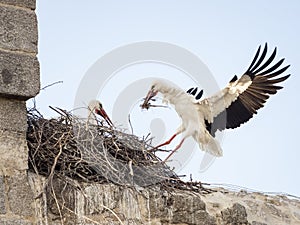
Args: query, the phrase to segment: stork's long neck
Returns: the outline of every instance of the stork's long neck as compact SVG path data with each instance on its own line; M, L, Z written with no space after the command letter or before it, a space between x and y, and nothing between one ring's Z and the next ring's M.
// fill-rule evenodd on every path
M177 104L181 104L181 101L185 95L186 95L184 91L178 88L166 86L167 87L162 88L162 90L160 91L163 95L165 101L166 100L171 104L172 104L176 107Z
M90 109L88 113L87 124L95 125L98 125L97 119L94 113L93 113Z

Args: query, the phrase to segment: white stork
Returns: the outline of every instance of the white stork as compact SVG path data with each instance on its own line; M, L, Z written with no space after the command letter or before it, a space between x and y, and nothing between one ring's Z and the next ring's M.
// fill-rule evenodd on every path
M227 128L236 128L250 119L256 114L258 109L262 107L268 98L282 88L276 84L287 79L291 74L280 77L277 77L288 69L289 65L279 69L285 59L282 59L272 66L270 65L274 60L276 53L276 48L268 59L263 62L267 53L267 42L260 56L261 46L259 46L254 58L246 72L239 78L234 76L226 87L210 97L199 101L204 91L200 91L197 95L197 88L191 88L186 92L179 88L163 80L158 80L153 83L141 107L147 109L152 106L149 101L160 92L163 96L164 100L175 106L176 111L182 120L182 124L177 130L175 134L166 142L157 146L156 148L169 144L178 134L183 133L182 138L177 146L165 160L166 161L175 152L179 149L186 138L192 136L196 142L198 142L201 149L215 156L222 157L222 150L218 142L214 137L217 130L221 131Z
M88 108L89 112L88 113L88 118L87 123L90 124L98 125L98 121L97 120L96 115L99 115L103 117L107 123L109 125L113 127L113 123L112 122L105 111L103 107L102 103L101 103L97 100L91 100L89 103Z

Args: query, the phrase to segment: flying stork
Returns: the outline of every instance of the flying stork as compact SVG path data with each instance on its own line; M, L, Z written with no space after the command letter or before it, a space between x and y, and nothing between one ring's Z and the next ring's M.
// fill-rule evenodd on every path
M187 92L164 80L156 80L152 85L141 107L147 109L152 106L150 102L159 92L163 95L164 101L174 105L176 111L182 120L182 123L175 133L170 139L155 148L161 147L170 143L178 134L182 133L182 138L180 142L164 161L166 161L179 149L186 138L192 136L196 142L198 142L201 149L213 155L218 157L222 156L222 150L215 136L217 130L221 131L225 129L236 128L250 120L264 104L270 95L274 95L282 87L276 85L286 80L291 75L278 76L286 71L289 65L280 68L284 59L279 60L278 62L271 66L276 54L277 49L276 47L269 58L265 60L267 52L267 42L261 54L261 47L260 45L249 67L243 75L239 78L235 75L230 81L227 86L210 97L200 100L204 91L200 91L197 95L197 88L190 88Z
M102 103L101 103L97 100L91 100L89 103L88 108L89 112L88 113L88 121L87 119L88 124L91 124L98 125L98 121L97 120L96 115L99 115L103 117L109 126L113 127L113 123L112 122L105 111L103 107Z

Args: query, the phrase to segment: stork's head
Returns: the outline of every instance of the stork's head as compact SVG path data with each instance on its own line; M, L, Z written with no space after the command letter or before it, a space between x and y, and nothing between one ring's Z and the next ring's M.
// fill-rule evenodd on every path
M150 105L150 100L154 100L152 99L156 96L160 89L159 82L155 81L157 82L153 82L150 89L147 94L142 105L141 106L142 109L149 109Z
M91 112L96 114L102 116L105 120L110 126L113 126L113 124L105 111L103 107L102 103L97 100L91 100L88 107Z
M153 99L158 93L158 92L162 93L164 97L170 93L174 90L175 86L172 82L161 79L158 79L153 82L150 89L147 94L147 95L144 99L144 103L141 105L142 109L149 109L151 105L150 102L150 100L154 100Z

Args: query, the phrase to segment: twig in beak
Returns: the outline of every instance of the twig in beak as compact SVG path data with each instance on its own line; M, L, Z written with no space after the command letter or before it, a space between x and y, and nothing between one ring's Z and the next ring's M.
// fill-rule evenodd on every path
M143 109L147 109L147 110L151 107L155 107L168 108L168 106L164 105L152 105L151 103L147 103L147 105L143 105L145 104L139 106Z
M147 95L144 99L144 101L142 105L140 105L142 109L148 109L152 106L150 102L149 104L149 101L155 101L155 100L151 98L155 97L158 92L153 90L152 88L151 91L150 89Z

